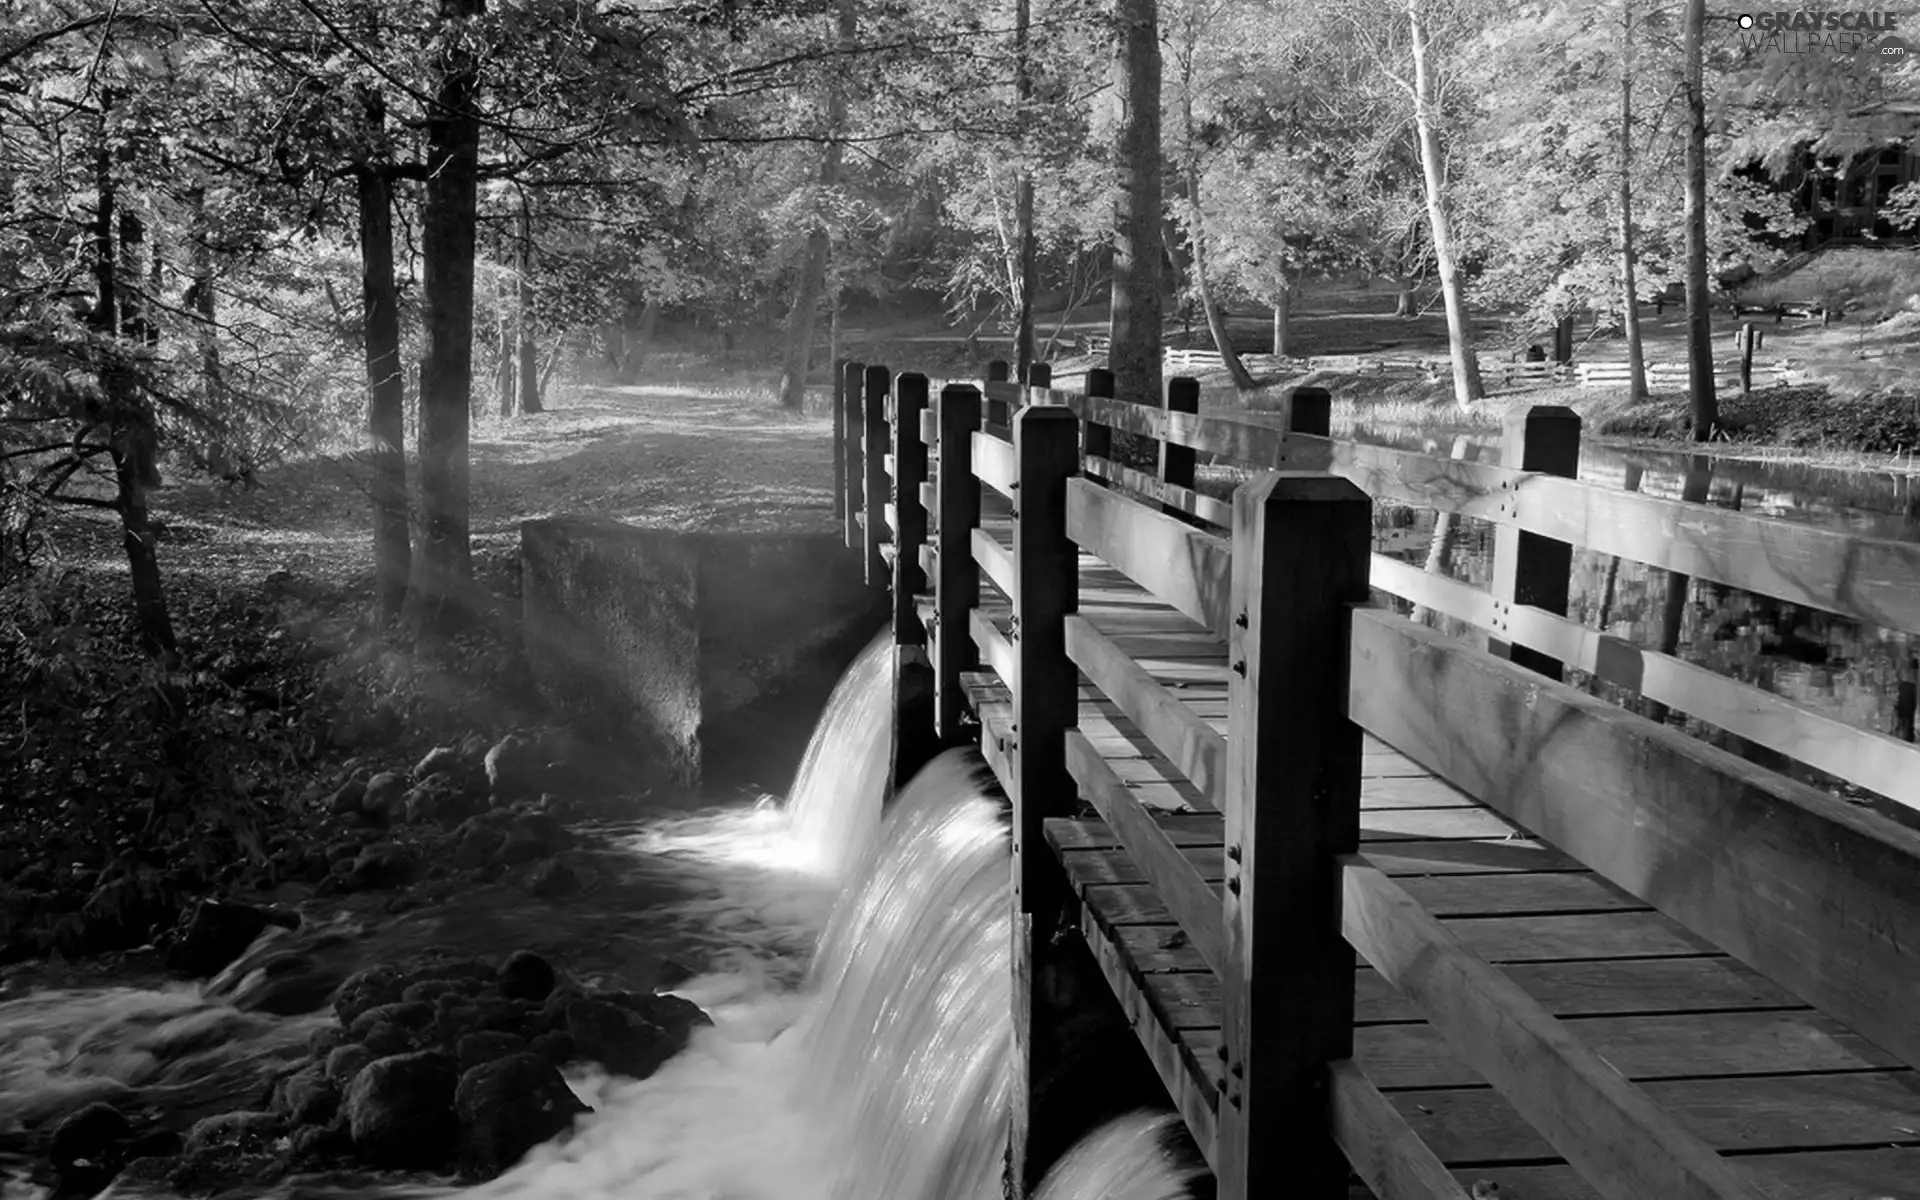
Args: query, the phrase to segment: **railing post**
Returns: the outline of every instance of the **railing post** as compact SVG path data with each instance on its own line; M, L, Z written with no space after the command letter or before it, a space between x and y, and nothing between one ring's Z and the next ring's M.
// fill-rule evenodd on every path
M890 580L879 548L887 536L885 510L889 488L885 467L888 439L888 427L885 408L891 377L890 369L882 365L872 365L865 369L863 410L864 426L863 492L866 526L866 582L873 587L885 587Z
M1331 392L1324 388L1309 385L1289 388L1284 395L1287 427L1290 432L1325 438L1331 437Z
M938 503L936 607L934 639L937 734L945 741L957 740L965 699L960 686L960 674L978 667L978 650L969 628L970 614L979 601L979 570L972 553L971 538L980 520L980 483L973 473L971 455L972 435L980 428L981 396L971 385L949 384L941 391L937 411L940 466L937 478Z
M1501 524L1496 525L1491 590L1495 600L1505 605L1529 605L1562 617L1567 614L1571 574L1572 546ZM1577 474L1581 418L1572 409L1561 406L1513 407L1503 417L1502 466L1570 478ZM1560 681L1563 663L1547 655L1491 637L1487 641L1488 652Z
M862 547L861 513L861 494L864 476L862 453L863 428L861 397L865 369L864 364L849 360L842 366L839 395L842 414L835 428L843 440L839 451L844 463L844 500L842 513L846 543L850 550Z
M1010 427L1012 413L1004 400L990 398L987 402L983 419L988 426L999 427ZM1010 365L1004 360L995 359L988 362L986 378L987 383L1006 382L1010 379Z
M1025 380L1028 390L1024 403L1041 403L1045 401L1035 399L1031 393L1036 389L1044 390L1052 388L1051 364L1041 363L1031 363Z
M1112 427L1088 420L1085 424L1083 454L1089 458L1099 457L1110 467L1113 458ZM1115 395L1115 376L1107 368L1089 368L1086 373L1084 393L1087 397L1112 399ZM1090 477L1101 486L1112 487L1111 482L1105 478Z
M1361 732L1345 715L1352 605L1368 601L1371 501L1353 482L1330 475L1273 472L1237 490L1233 498L1231 667L1225 819L1227 964L1221 979L1225 1085L1219 1100L1216 1165L1219 1200L1245 1200L1280 1195L1308 1200L1345 1200L1349 1168L1332 1138L1328 1065L1352 1054L1355 956L1341 932L1341 873L1336 857L1358 850Z
M1066 534L1067 482L1078 473L1078 421L1064 405L1030 405L1014 419L1017 496L1014 518L1013 679L1015 743L1012 786L1014 878L1013 923L1015 1067L1014 1110L1010 1132L1009 1163L1016 1196L1025 1196L1038 1182L1038 1169L1047 1165L1029 1158L1028 1145L1053 1140L1053 1125L1068 1115L1034 1111L1032 1090L1062 1052L1048 1009L1035 1001L1059 971L1055 936L1064 920L1065 877L1044 846L1044 819L1074 814L1077 792L1065 764L1065 731L1077 723L1078 674L1065 649L1065 617L1077 608L1078 553Z
M893 630L896 646L919 646L925 643L924 631L915 608L915 599L927 586L919 560L920 549L926 543L928 518L919 490L928 472L927 449L920 436L920 416L927 406L929 384L926 375L906 372L895 380L895 412L893 424L894 488L897 529L895 535Z
M1162 483L1190 490L1195 487L1196 457L1193 449L1162 438L1159 447L1159 477ZM1173 376L1166 380L1165 410L1170 414L1177 413L1197 414L1199 410L1199 381L1193 377ZM1187 519L1187 513L1178 505L1163 503L1161 507L1164 513Z
M832 402L834 509L835 518L844 521L848 507L847 484L845 384L846 359L835 359L832 370Z

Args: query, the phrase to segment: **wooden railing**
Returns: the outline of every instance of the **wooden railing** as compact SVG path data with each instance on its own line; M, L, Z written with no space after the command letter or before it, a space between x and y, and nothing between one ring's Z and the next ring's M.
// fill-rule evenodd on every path
M1603 1197L1753 1197L1730 1167L1499 971L1471 952L1358 850L1361 734L1373 735L1911 1064L1920 1067L1920 835L1559 682L1564 663L1919 808L1920 752L1891 738L1842 725L1768 693L1582 627L1567 617L1567 566L1574 544L1907 632L1920 632L1920 547L1591 486L1572 479L1579 419L1567 409L1526 409L1508 422L1504 468L1330 439L1326 394L1302 388L1275 419L1202 417L1178 380L1166 408L1113 399L1111 377L1090 372L1087 395L1003 382L946 384L929 418L927 380L849 364L842 392L849 541L892 569L872 576L911 598L925 566L933 595L895 608L897 637L931 635L939 733L962 736L962 675L985 664L1013 696L1012 737L983 747L1012 799L1018 921L1028 929L1065 888L1042 838L1042 822L1091 803L1220 981L1226 1085L1215 1102L1190 1090L1186 1069L1154 1058L1226 1196L1345 1197L1349 1166L1381 1196L1463 1197L1460 1185L1351 1060L1356 953L1396 987ZM1224 738L1076 612L1079 554L1090 553L1227 642L1231 712ZM1226 883L1222 901L1076 726L1080 671L1225 817ZM1370 552L1373 498L1496 522L1494 586L1487 592ZM1477 626L1483 645L1448 637L1372 603L1375 589ZM1225 501L1196 486L1195 454L1265 469ZM1112 459L1114 430L1159 442L1158 470L1149 474ZM1012 550L981 529L982 496L1013 502ZM982 577L1011 603L1010 637L981 608ZM1028 1062L1026 983L1015 995L1019 1061ZM1009 439L986 426L988 408L1013 408ZM890 445L895 472L890 523L884 457ZM921 465L929 448L939 460L931 488ZM1325 1128L1325 1147L1297 1131Z

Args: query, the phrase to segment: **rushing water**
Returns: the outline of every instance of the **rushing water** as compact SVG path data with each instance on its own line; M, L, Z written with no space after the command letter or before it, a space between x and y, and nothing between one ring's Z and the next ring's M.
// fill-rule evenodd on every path
M501 1178L470 1189L291 1180L280 1195L643 1200L999 1200L1010 1101L1011 1004L1009 839L1001 805L982 791L983 765L972 751L948 751L883 807L888 744L888 644L879 641L855 662L822 715L790 799L652 821L628 835L638 869L679 874L696 898L634 919L700 929L714 968L674 988L714 1016L683 1053L643 1082L582 1073L568 1080L595 1111ZM146 1087L142 1102L166 1102L165 1088L229 1089L227 1108L242 1102L323 1017L284 1021L234 1012L188 988L47 994L0 1005L0 1131L89 1098L119 1098ZM1174 1117L1140 1112L1099 1128L1051 1171L1038 1200L1181 1200L1192 1178L1166 1148Z

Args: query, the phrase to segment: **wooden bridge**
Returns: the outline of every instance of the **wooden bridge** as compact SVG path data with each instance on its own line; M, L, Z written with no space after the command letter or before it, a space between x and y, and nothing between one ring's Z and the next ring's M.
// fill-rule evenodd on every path
M1059 1148L1060 1101L1035 1087L1057 1051L1056 961L1081 937L1227 1199L1494 1196L1523 1200L1920 1198L1920 833L1563 683L1568 670L1625 687L1783 756L1920 810L1920 750L1569 620L1569 565L1574 544L1908 633L1920 633L1920 548L1577 483L1578 416L1560 407L1512 413L1503 468L1330 439L1326 394L1302 388L1275 418L1198 416L1192 380L1170 380L1164 404L1116 400L1108 373L1090 372L1085 395L1005 382L945 383L851 363L839 375L836 445L849 544L864 548L870 581L893 589L900 669L932 672L940 739L977 739L1013 806L1017 1081L1010 1193L1023 1196ZM1376 501L1496 522L1495 583L1485 592L1371 551ZM1413 604L1482 630L1470 644L1401 615ZM1240 465L1230 498L1198 462Z

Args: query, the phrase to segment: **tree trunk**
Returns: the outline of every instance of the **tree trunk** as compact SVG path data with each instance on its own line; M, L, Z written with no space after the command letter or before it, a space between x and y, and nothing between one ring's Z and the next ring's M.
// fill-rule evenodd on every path
M1411 318L1416 315L1414 300L1415 283L1410 277L1402 276L1397 281L1396 305L1394 315L1399 318Z
M1015 205L1015 238L1018 263L1016 309L1015 350L1016 380L1025 380L1035 359L1035 329L1034 294L1037 283L1037 251L1034 224L1034 165L1032 145L1022 143ZM1015 0L1016 110L1023 130L1031 127L1031 117L1026 111L1032 96L1030 61L1030 0Z
M1622 278L1623 323L1629 368L1630 401L1639 401L1648 395L1642 333L1638 310L1635 243L1632 220L1632 96L1634 73L1632 50L1632 0L1622 0L1621 102L1619 144L1619 184L1618 233Z
M193 215L192 248L192 280L188 290L189 301L186 306L199 318L198 340L200 349L203 403L208 411L216 410L223 388L223 373L217 333L217 303L212 235L206 212L206 194L204 188L194 188L190 198Z
M465 31L452 28L482 14L485 0L439 0L442 30L453 37L437 64L438 80L434 107L427 120L427 182L422 224L423 287L426 303L426 357L420 405L422 537L410 598L416 631L428 636L450 632L461 623L472 574L469 534L469 449L479 126L475 108L478 69L470 51L461 46Z
M519 413L536 414L543 411L543 402L540 390L539 364L534 333L534 317L530 281L533 259L531 214L528 200L523 190L520 217L520 235L521 241L515 305L518 325L518 356L519 364L518 401Z
M149 490L158 484L156 431L150 414L141 406L133 380L117 361L118 349L100 372L116 482L114 506L121 520L124 551L128 560L136 627L141 649L151 657L171 662L177 650L158 565L147 498ZM134 228L122 223L113 164L113 150L107 136L105 116L113 101L109 91L102 96L101 144L95 161L97 198L93 239L96 302L92 320L96 331L115 340L129 334L129 324L140 319L135 305L124 304L118 285L119 229L123 235Z
M390 181L374 162L359 166L357 177L365 339L364 351L372 473L373 542L380 613L388 622L399 616L406 600L412 559L405 445L405 383L401 362L401 342L394 272ZM365 100L368 124L377 139L384 124L384 100L378 92L369 92Z
M1223 364L1236 388L1241 391L1252 390L1255 382L1234 348L1229 330L1207 280L1200 172L1194 142L1192 107L1192 83L1190 72L1181 90L1183 130L1187 153L1186 174L1186 193L1189 213L1188 236L1193 284L1199 298L1212 339L1222 357Z
M780 406L798 412L803 406L810 367L816 312L825 284L830 252L830 237L822 215L816 212L787 324L787 335L779 395ZM840 140L847 118L847 99L844 84L837 74L830 85L827 116L828 140L818 181L823 193L838 186L842 172L843 148ZM839 0L837 36L841 48L851 48L857 33L857 0Z
M503 419L512 417L516 409L517 374L515 368L513 324L505 281L496 275L494 286L495 316L494 340L495 356L493 369L495 389L499 415Z
M1428 44L1420 0L1406 0L1414 71L1414 115L1435 259L1446 311L1456 402L1461 409L1470 409L1484 394L1475 351L1470 320L1460 283L1449 218L1445 204L1445 185L1434 103L1434 84L1427 60Z
M1707 251L1706 174L1706 127L1703 72L1703 35L1705 0L1687 0L1684 29L1684 65L1689 121L1685 158L1685 248L1687 263L1685 291L1688 329L1689 399L1694 441L1707 441L1717 424Z
M1162 280L1161 75L1157 0L1115 0L1116 50L1112 69L1114 102L1119 106L1113 164L1119 187L1114 210L1109 363L1119 397L1142 403L1163 404Z
M1684 573L1667 571L1656 650L1663 655L1674 656L1678 650L1692 579ZM1712 457L1705 454L1689 455L1689 464L1683 479L1681 500L1686 503L1705 503L1710 493L1713 465ZM1646 717L1657 723L1664 723L1669 711L1666 705L1657 701L1648 701L1646 707Z
M1280 287L1273 297L1271 352L1275 357L1291 357L1290 320L1291 298L1291 287L1283 280Z

